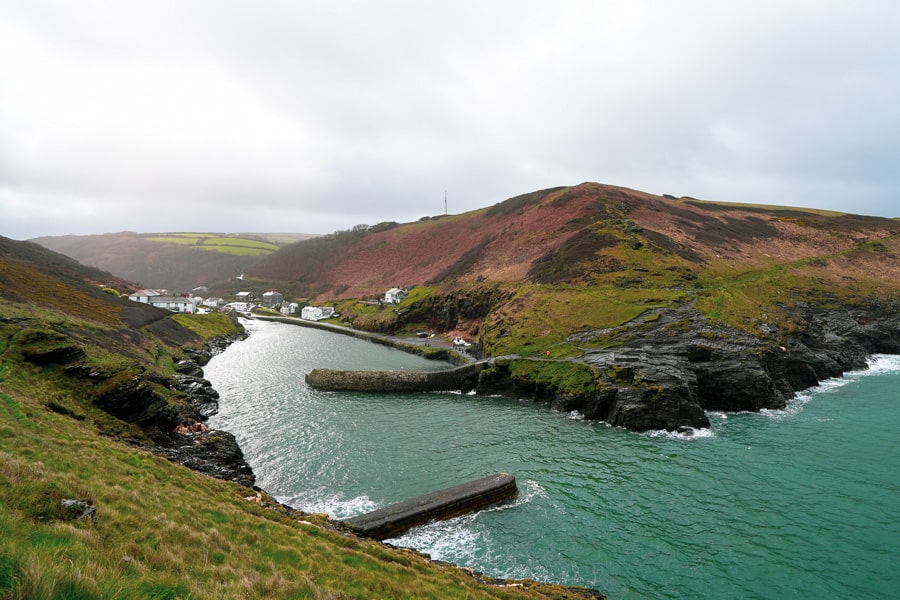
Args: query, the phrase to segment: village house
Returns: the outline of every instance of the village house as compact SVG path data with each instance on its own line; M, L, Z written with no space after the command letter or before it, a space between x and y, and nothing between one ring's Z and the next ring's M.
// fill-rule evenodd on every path
M274 309L281 306L283 304L284 298L282 294L274 290L270 290L262 295L262 306L267 308Z
M192 314L196 312L197 306L197 299L192 297L158 296L149 298L149 304L161 308L175 312Z
M316 321L329 318L334 315L334 307L322 307L306 306L301 309L301 318L305 320Z
M232 302L225 305L225 307L228 307L239 313L250 313L254 305L248 303L242 302Z
M254 299L254 294L249 291L243 291L235 294L235 301L242 303L249 304L253 303Z
M282 304L280 311L281 313L287 315L292 315L298 313L299 305L295 302L290 302L292 303Z
M151 298L161 297L162 295L161 291L150 289L144 289L134 292L127 297L132 301L146 303L150 303Z
M225 301L219 297L210 297L202 302L203 306L211 308L218 308L225 305Z
M392 288L385 292L384 297L384 302L388 304L399 304L406 297L407 293L406 291L400 288Z

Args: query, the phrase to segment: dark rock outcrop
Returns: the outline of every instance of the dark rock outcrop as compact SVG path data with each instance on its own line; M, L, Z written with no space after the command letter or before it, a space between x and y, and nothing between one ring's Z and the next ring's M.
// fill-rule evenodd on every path
M202 378L203 374L202 368L194 360L186 359L181 359L175 363L174 368L176 373L193 377Z
M645 353L626 354L618 353L588 353L587 362L601 372L607 388L615 390L614 401L610 403L605 415L599 418L612 425L639 431L658 429L674 430L680 427L706 427L710 424L697 397L698 382L696 375L690 370L685 368L686 362L683 358L669 355L649 356Z
M198 416L191 416L195 420L205 420L218 412L218 401L219 395L208 380L194 375L182 375L180 374L175 377L173 386L179 391L185 394L187 399L192 407L196 409Z
M793 316L801 325L795 333L783 333L771 327L756 335L712 322L689 307L657 311L614 330L601 330L573 335L571 341L586 343L602 338L615 349L590 349L583 360L596 371L597 389L585 393L565 394L541 384L531 384L513 378L502 367L487 369L479 380L478 393L504 393L546 402L557 411L577 411L586 417L634 430L699 428L710 425L704 410L751 411L783 408L794 393L851 370L866 369L866 358L874 353L900 353L900 304L872 301L868 304L825 309L800 303L795 306Z
M55 364L63 366L73 364L84 360L86 356L85 352L81 346L71 338L55 331L33 329L23 333L20 341L23 358L34 365L42 366Z
M209 475L250 487L254 485L255 477L250 466L246 462L239 446L231 433L219 430L208 430L195 433L179 433L174 435L172 442L168 447L161 449L160 453L173 461Z
M150 379L143 376L134 376L129 381L113 386L94 397L94 404L106 412L124 421L136 424L156 443L164 443L170 438L170 433L180 422L178 411L154 388Z
M234 338L217 338L205 349L184 352L191 357L176 361L174 378L138 371L126 379L119 374L81 363L66 366L64 372L71 377L93 381L98 391L92 400L94 405L122 420L137 425L152 442L150 450L188 467L216 477L232 481L248 486L253 486L255 478L232 434L223 431L207 429L203 422L218 411L218 394L209 381L205 379L197 360L208 361L210 357L222 351ZM142 441L130 440L138 445L147 446ZM117 376L124 380L113 383Z
M33 364L40 366L52 364L64 365L68 365L82 361L87 356L81 347L71 344L48 348L37 348L28 350L23 353L24 358Z

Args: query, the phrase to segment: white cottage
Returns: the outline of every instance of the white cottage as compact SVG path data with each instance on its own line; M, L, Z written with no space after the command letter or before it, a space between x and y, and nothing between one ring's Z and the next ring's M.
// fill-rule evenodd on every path
M406 291L400 288L392 288L384 293L384 302L388 304L399 304L407 295Z
M301 309L301 318L305 320L316 321L330 318L334 313L334 307L322 307L306 306Z
M149 303L152 298L157 298L162 296L161 292L157 290L149 289L144 289L136 291L128 296L129 299L136 302Z
M264 307L273 309L282 305L284 298L282 294L274 290L270 290L262 295L262 304Z
M192 314L196 312L197 306L197 299L188 297L158 296L150 298L149 303L154 306L175 312Z

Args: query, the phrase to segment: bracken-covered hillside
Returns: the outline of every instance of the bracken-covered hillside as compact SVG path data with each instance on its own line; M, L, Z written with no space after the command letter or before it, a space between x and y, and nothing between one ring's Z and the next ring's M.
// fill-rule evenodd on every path
M642 271L653 264L692 273L710 269L751 270L778 263L795 263L801 260L833 261L821 276L891 277L897 275L895 261L881 261L876 253L861 261L859 256L836 256L868 242L884 244L885 253L894 242L890 238L900 230L898 220L801 209L717 203L657 196L620 187L588 183L573 187L553 188L515 197L488 208L459 215L429 218L410 224L384 224L369 231L351 232L293 244L262 260L250 273L258 279L290 283L298 294L327 298L362 297L396 285L453 285L461 281L512 283L589 283Z
M262 260L250 273L260 288L276 287L295 297L336 304L345 321L357 327L393 333L426 329L481 340L488 355L510 353L534 354L553 347L578 356L585 349L571 347L574 334L618 327L664 307L683 307L757 335L797 329L795 304L800 301L851 303L894 298L900 289L900 220L797 208L710 202L684 197L658 196L615 186L587 183L524 194L481 210L406 224L384 223L365 231L346 232L293 244ZM378 310L350 300L380 296L387 288L415 285L415 290L399 309Z

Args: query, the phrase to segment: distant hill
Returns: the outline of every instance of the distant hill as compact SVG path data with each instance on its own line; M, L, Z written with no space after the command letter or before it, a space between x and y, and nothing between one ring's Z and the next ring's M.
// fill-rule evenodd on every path
M714 202L655 195L620 187L587 183L532 192L465 214L427 218L407 224L387 223L295 243L265 257L248 269L249 286L254 278L261 287L278 287L291 295L322 302L379 296L390 287L414 285L422 288L404 312L376 311L348 302L340 303L343 315L357 325L388 331L429 327L474 336L484 334L489 349L499 352L523 348L509 339L541 340L541 346L559 343L574 332L618 326L655 306L691 304L707 315L744 328L756 328L764 320L788 319L780 308L802 300L886 298L900 290L900 224L899 220L808 209ZM445 306L451 297L458 307L452 311ZM439 319L440 310L459 317Z
M296 283L298 293L329 297L350 297L374 294L395 284L443 285L474 280L504 283L589 283L612 279L662 265L699 272L726 263L745 270L772 264L832 255L868 240L880 239L900 231L898 220L807 209L706 202L687 198L673 199L613 186L588 183L577 186L542 190L508 199L491 207L458 215L427 218L415 223L394 224L310 240L287 247L260 260L248 273L256 278Z
M121 232L98 235L73 235L40 237L31 241L73 258L84 264L99 268L147 287L168 289L174 291L187 291L201 285L211 286L238 276L262 258L276 251L284 245L316 236L309 234L287 233L258 234L180 233L145 233Z
M100 343L108 350L134 356L139 339L121 332L131 328L145 328L168 343L176 345L199 343L201 338L170 320L172 313L149 305L133 302L127 299L127 294L140 288L139 284L122 279L94 267L82 265L75 260L31 242L16 241L0 236L0 316L19 313L27 307L26 311L41 315L48 311L64 322L78 321L94 325L89 326L79 325L79 334L87 336L78 343ZM72 334L75 329L69 329L66 334Z

